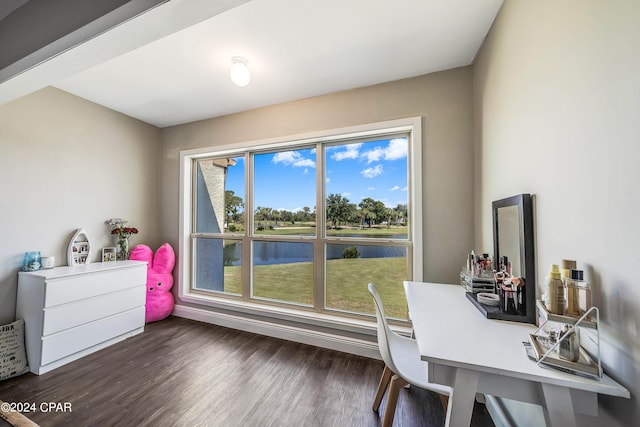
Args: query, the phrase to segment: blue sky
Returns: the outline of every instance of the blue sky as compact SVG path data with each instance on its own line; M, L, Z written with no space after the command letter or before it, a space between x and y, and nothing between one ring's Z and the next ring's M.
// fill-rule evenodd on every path
M408 143L406 138L359 143L338 145L326 148L326 194L337 193L357 204L364 198L369 197L381 201L391 208L407 202L407 151ZM299 210L306 206L313 210L316 203L315 194L316 156L315 148L255 155L255 205L293 211ZM241 158L236 166L229 168L226 188L245 198L244 193L244 163Z

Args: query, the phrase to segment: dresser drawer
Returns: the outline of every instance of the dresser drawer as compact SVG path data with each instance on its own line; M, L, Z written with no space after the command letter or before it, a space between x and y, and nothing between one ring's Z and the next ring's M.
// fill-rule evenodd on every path
M146 299L146 287L142 284L135 287L69 303L55 306L44 309L44 318L42 335L46 336L58 332L71 328L99 319L145 305Z
M143 306L108 317L100 319L90 323L55 334L43 337L42 342L41 365L45 365L80 351L99 344L118 336L144 326L145 322L145 307Z
M146 285L147 268L146 264L125 268L103 271L99 273L89 273L51 279L47 280L46 285L44 307L50 307L100 295L133 287L137 285Z

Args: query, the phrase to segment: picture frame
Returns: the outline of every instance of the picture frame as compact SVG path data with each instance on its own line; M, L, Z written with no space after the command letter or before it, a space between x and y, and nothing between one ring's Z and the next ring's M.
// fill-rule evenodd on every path
M106 247L102 249L102 258L101 258L103 263L108 262L115 262L116 260L117 254L116 247Z

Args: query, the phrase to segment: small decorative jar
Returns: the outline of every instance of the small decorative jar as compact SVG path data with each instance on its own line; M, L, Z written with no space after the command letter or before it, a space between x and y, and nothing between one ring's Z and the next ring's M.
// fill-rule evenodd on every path
M41 268L44 269L50 269L54 268L55 262L55 257L53 256L47 256L45 257L41 257Z

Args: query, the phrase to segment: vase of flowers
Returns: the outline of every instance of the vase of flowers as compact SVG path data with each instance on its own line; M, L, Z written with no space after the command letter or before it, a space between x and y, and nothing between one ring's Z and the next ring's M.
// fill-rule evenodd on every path
M117 260L127 260L129 257L129 239L132 234L138 234L138 229L134 227L127 227L126 225L128 221L120 218L113 218L106 221L106 223L110 230L112 235L116 236L116 246Z

